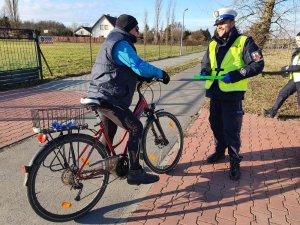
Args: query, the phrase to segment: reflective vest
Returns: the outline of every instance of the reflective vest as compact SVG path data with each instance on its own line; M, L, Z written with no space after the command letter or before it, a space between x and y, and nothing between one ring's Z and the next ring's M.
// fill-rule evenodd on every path
M247 36L240 35L235 41L229 49L226 54L221 64L221 68L219 68L223 71L219 71L218 76L220 76L232 71L239 69L245 66L246 65L242 57L242 53L245 42L247 38ZM248 81L247 79L243 79L243 80L233 83L231 83L227 84L220 80L218 80L219 86L219 87L223 92L240 91L247 91ZM212 70L211 75L213 76L217 76L218 67L217 63L216 54L216 49L217 43L214 39L209 45L209 56L211 68ZM205 89L209 89L214 81L215 80L207 80L205 84Z
M293 79L295 83L296 82L300 82L300 71L298 72L290 72L290 79ZM292 61L292 65L298 65L298 61L300 60L300 53L294 57Z

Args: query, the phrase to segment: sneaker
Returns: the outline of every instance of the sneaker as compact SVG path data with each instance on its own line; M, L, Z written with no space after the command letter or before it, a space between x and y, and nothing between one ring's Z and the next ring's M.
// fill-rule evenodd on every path
M230 160L230 175L229 173L230 179L235 181L239 180L241 175L240 168L240 163L237 159L236 161L232 160L231 162Z
M158 175L150 174L146 173L143 168L139 168L141 169L133 170L129 170L128 176L127 179L127 183L130 185L150 184L159 181L159 177Z
M272 108L268 109L264 109L264 112L263 113L265 117L274 118L276 114L273 110Z
M221 160L225 158L225 154L223 153L218 153L216 152L214 153L207 158L207 162L211 164Z

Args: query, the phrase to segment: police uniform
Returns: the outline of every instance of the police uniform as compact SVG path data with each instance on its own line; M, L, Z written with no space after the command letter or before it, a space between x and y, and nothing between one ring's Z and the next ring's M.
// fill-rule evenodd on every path
M230 82L221 80L207 80L205 84L206 92L206 97L210 97L210 114L209 119L215 140L215 153L207 159L208 163L213 163L224 157L226 147L230 157L231 169L237 168L239 174L239 164L241 160L239 153L241 144L240 135L243 113L242 102L248 83L248 78L258 75L263 70L264 64L262 53L251 37L239 34L234 25L230 30L228 36L225 40L219 37L218 34L214 35L206 53L203 58L201 65L201 75L223 76L224 75L229 78ZM216 25L222 21L227 20L234 20L237 14L234 10L228 9L219 9L216 13ZM237 177L233 179L239 179L239 175Z

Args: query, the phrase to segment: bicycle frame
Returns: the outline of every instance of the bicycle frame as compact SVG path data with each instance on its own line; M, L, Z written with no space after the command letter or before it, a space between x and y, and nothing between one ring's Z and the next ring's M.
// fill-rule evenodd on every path
M127 135L128 131L124 131L119 141L114 145L112 143L107 133L103 123L100 120L98 131L94 134L95 142L93 148L89 151L88 155L83 163L81 167L77 172L77 176L81 179L88 179L95 176L96 175L102 174L104 170L97 170L96 173L86 176L88 177L84 177L81 175L81 171L83 171L84 166L87 164L88 160L94 149L101 137L103 135L112 156L117 156L115 150L118 146L122 144L125 139ZM142 84L142 82L138 84L138 88L139 99L137 104L133 112L135 116L139 119L144 112L149 109L149 106L145 98L141 92L140 93L140 88ZM120 155L125 155L127 151L127 142L125 143L122 150ZM78 157L81 158L84 153L87 151L86 146L80 153ZM97 111L95 111L96 115L97 118L99 115ZM154 105L150 107L153 109Z

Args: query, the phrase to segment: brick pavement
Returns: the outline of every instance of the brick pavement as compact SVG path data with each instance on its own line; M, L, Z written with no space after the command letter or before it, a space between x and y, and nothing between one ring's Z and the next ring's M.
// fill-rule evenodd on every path
M82 93L67 91L51 91L43 89L36 87L37 88L20 89L2 92L0 96L0 132L0 149L5 146L15 143L35 134L33 133L31 128L32 126L30 110L36 108L43 108L72 105L79 105L79 99L86 94Z
M178 167L168 175L161 175L161 180L152 186L146 196L140 202L137 208L128 219L128 225L135 225L148 224L152 225L161 224L183 225L204 224L260 224L283 224L300 224L300 121L281 121L274 119L269 119L249 114L245 114L241 133L242 141L241 153L244 157L241 166L242 176L240 181L229 181L228 172L229 165L228 157L221 162L213 165L207 164L205 160L214 150L213 136L208 123L208 110L202 110L197 118L190 128L185 139L183 156Z

